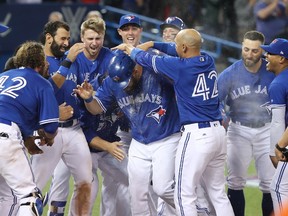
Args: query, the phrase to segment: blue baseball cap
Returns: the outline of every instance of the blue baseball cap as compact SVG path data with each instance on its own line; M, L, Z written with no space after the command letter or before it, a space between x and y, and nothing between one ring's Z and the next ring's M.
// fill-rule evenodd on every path
M10 27L0 24L0 33L2 33L8 30L9 28Z
M134 15L128 14L129 15L124 15L120 18L119 27L120 28L121 28L125 25L132 24L132 25L136 25L140 27L141 27L141 22L139 18L140 17L138 17Z
M170 27L175 28L179 30L185 29L186 27L185 22L184 24L183 20L176 16L170 16L172 17L168 17L160 26L160 29L163 30L165 29L163 28Z
M288 40L281 38L276 38L268 45L261 45L261 48L265 51L272 54L282 56L288 59Z

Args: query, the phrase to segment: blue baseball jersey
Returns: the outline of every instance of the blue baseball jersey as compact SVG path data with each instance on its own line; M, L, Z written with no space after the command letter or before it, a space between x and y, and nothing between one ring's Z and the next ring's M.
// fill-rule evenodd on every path
M171 84L166 80L146 68L143 68L142 75L139 84L139 88L132 94L127 94L121 85L115 82L109 77L105 78L103 85L96 91L96 98L104 111L108 109L112 101L116 100L120 108L129 120L131 127L132 137L136 140L144 144L147 144L164 138L176 132L179 132L180 128L179 115L176 103L175 93Z
M61 88L58 89L53 83L54 83L51 77L50 79L49 79L53 85L55 90L55 95L59 105L65 102L72 107L74 111L72 116L71 119L76 119L80 117L80 114L78 106L79 100L76 94L72 90L76 88L77 84L81 84L84 80L84 75L78 71L78 65L77 65L73 63L70 68L68 74L64 83ZM58 59L53 57L50 57L46 59L50 64L49 68L49 72L50 76L53 76L57 71L60 66L62 59Z
M219 75L218 80L218 85L219 97L220 101L226 100L226 104L230 107L229 115L233 122L238 121L244 123L256 123L260 122L265 123L271 121L271 117L267 110L267 106L269 102L268 88L275 76L274 74L266 70L266 61L263 59L261 59L262 63L257 73L252 73L247 70L244 65L243 60L239 60L227 68Z
M50 83L37 72L30 68L22 68L18 69L14 69L0 74L0 118L12 121L18 125L24 138L33 135L33 131L43 127L46 132L54 133L58 129L59 112L58 105L54 95L53 89Z
M163 56L153 55L136 48L131 52L131 58L135 60L140 65L149 68L157 73L167 76L173 80L174 87L177 99L177 103L180 117L180 121L182 125L199 122L221 120L221 114L219 108L219 102L217 84L217 74L213 58L206 53L202 52L201 55L191 58L182 58L171 56ZM174 48L175 50L175 44L173 44Z
M117 131L118 127L118 121L116 122L112 117L112 110L104 114L97 115L93 115L87 111L82 100L81 103L81 108L82 106L80 120L81 126L85 135L87 142L90 143L93 138L98 136L103 139L110 142L118 141L121 139L115 135ZM91 83L95 91L100 86L103 80L107 75L107 68L111 59L116 54L106 47L102 47L97 57L93 62L87 59L84 55L84 53L80 53L77 57L76 61L77 65L81 65L80 70L84 75L84 79ZM93 152L99 152L99 151L91 148L90 150Z
M287 127L288 125L288 110L287 112L288 106L288 81L287 83L288 77L288 69L286 69L283 71L278 75L275 78L271 83L269 87L268 92L270 100L270 105L271 107L280 106L286 106L285 119L285 127Z

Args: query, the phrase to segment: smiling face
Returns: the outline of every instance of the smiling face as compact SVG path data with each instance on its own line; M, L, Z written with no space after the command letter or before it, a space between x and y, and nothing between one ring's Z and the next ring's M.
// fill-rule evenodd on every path
M52 55L58 58L62 57L64 54L69 48L70 32L66 30L63 28L58 28L53 38L50 34L48 37L48 42L51 41L51 45L50 47Z
M103 46L104 40L104 34L100 34L97 32L91 29L88 29L84 31L82 35L81 40L85 45L85 48L84 53L87 58L91 60L94 60L98 55L100 51Z
M174 40L176 36L179 31L178 29L171 27L168 27L164 28L162 35L163 42L174 42Z
M123 38L122 39L123 43L132 44L130 45L136 46L140 43L142 30L139 26L131 24L132 25L128 24L129 25L125 25L119 29L118 30L119 35Z

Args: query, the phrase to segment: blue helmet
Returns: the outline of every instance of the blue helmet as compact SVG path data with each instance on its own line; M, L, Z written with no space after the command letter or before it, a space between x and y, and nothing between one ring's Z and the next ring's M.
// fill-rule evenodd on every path
M179 30L185 29L186 27L185 22L184 24L183 20L176 16L170 16L172 17L168 17L160 26L160 27L162 31L167 27L171 27L175 28Z
M126 54L122 51L117 50L115 53L117 54L110 60L108 67L108 72L111 79L115 82L119 83L122 87L126 87L128 84L134 69L135 65L136 65L134 61Z

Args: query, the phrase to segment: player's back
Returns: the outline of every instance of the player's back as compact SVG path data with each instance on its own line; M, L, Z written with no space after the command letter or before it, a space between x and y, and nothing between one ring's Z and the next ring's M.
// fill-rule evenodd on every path
M53 91L51 84L45 79L37 72L30 68L21 68L19 69L15 69L5 72L0 75L1 84L0 89L0 118L9 120L18 124L21 129L25 127L25 130L29 130L28 127L32 129L36 127L41 120L46 121L55 121L58 117L58 113L55 113L55 106L58 107ZM45 113L45 111L48 113L51 108L51 111L49 115L47 113L47 118L43 115L39 117L39 113ZM49 117L54 116L55 119L49 119ZM46 111L45 109L46 104Z

